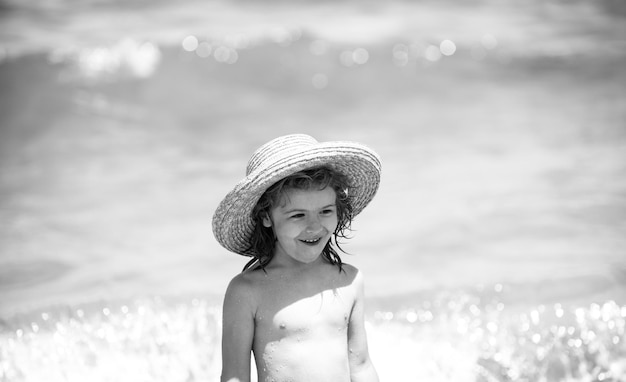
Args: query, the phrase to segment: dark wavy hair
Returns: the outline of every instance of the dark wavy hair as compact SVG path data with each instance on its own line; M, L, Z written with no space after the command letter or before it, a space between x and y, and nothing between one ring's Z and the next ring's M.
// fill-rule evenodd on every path
M272 260L274 254L276 239L272 227L266 227L262 224L263 218L269 215L271 210L279 204L285 192L292 189L305 190L315 189L320 190L330 187L335 190L338 222L337 226L331 238L326 244L321 254L330 264L337 265L341 273L343 263L335 247L342 252L347 253L339 246L339 239L348 239L347 233L351 227L353 212L351 193L352 186L346 176L328 167L316 167L301 171L280 180L268 188L261 197L252 211L252 217L255 222L255 229L252 236L251 245L246 252L251 253L254 258L242 269L245 271L258 261L258 265L264 270L266 265Z

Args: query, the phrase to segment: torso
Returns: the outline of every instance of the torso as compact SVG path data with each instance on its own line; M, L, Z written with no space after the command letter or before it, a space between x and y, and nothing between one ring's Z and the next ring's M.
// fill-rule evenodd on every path
M353 284L358 270L345 264L341 273L337 266L324 263L321 267L310 272L286 273L279 269L268 268L266 274L261 270L252 271L247 275L255 286L255 298L257 302L255 316L255 333L253 347L255 356L259 382L316 381L350 381L347 339L350 316L356 296L356 290Z

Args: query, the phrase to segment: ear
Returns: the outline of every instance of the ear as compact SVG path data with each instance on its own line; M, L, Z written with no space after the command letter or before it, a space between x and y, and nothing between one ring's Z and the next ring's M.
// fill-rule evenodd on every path
M266 213L267 214L263 214L262 221L264 227L268 228L272 227L272 222L268 214Z

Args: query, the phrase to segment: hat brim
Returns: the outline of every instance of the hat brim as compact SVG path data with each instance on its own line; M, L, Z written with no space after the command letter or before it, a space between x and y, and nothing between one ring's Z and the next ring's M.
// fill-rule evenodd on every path
M264 192L276 182L290 175L309 168L325 166L346 175L352 187L353 216L357 215L366 207L376 194L380 181L381 162L377 154L369 148L358 143L350 142L324 142L288 154L266 167L257 169L240 181L226 196L218 206L213 217L213 232L217 241L225 248L235 253L246 256L254 256L250 243L255 226L255 222L251 215L253 209Z

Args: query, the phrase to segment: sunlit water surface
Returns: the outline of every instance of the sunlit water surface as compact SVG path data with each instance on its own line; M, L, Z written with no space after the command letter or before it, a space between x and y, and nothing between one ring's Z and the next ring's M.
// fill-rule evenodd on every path
M366 273L368 301L367 322L372 357L383 380L430 381L626 381L626 234L626 25L620 1L466 2L305 3L193 1L159 2L65 1L45 2L4 0L0 6L0 381L210 381L219 379L221 296L228 281L246 262L220 248L210 234L210 216L221 197L241 178L250 151L276 135L302 131L322 140L356 140L374 147L383 157L383 182L375 200L357 220L344 258Z

